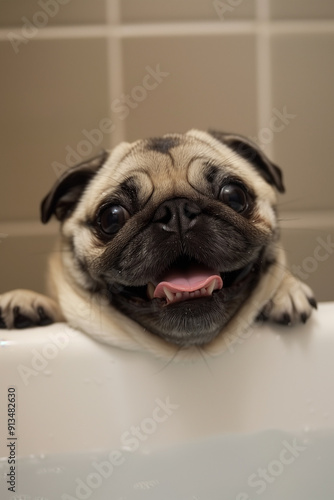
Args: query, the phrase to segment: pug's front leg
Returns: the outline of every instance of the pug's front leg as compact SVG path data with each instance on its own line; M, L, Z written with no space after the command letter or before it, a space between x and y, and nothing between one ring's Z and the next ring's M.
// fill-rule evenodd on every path
M48 297L29 290L17 289L0 295L0 328L5 329L11 329L15 328L20 329L39 326L44 326L56 322L64 320L59 307L55 301Z
M267 319L280 324L287 325L294 325L301 322L304 324L311 315L313 308L317 309L317 304L312 291L309 286L302 282L287 271L279 287L271 301L265 306L260 316L261 319Z

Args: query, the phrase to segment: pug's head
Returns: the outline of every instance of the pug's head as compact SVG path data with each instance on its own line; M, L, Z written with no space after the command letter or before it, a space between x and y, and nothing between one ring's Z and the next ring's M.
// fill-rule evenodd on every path
M110 153L105 152L93 159L70 169L62 176L42 203L42 220L45 224L53 214L61 221L62 249L64 271L73 285L85 293L107 298L111 310L115 308L139 324L150 333L182 347L207 344L216 337L249 298L275 260L275 251L278 234L275 210L276 190L283 192L281 172L253 143L241 136L214 132L206 133L193 130L185 134L170 134L162 137L121 144Z

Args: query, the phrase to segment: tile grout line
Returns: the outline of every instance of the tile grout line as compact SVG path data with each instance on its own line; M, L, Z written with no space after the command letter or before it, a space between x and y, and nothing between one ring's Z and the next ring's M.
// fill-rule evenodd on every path
M108 59L107 64L107 77L109 92L108 91L109 107L109 115L115 126L115 128L111 135L110 142L110 148L114 147L125 139L125 125L123 121L119 120L115 123L114 122L112 112L112 105L115 100L120 98L121 94L124 92L123 69L121 39L115 32L121 21L119 0L107 0L106 5L106 18L108 26L112 29L114 36L107 39L107 55Z
M271 78L270 49L270 35L268 27L269 15L269 0L256 0L256 17L258 24L258 29L256 35L256 61L257 66L256 70L257 76L257 125L258 127L257 136L261 130L267 128L270 120L272 105ZM266 145L266 153L271 158L273 158L273 144L272 141Z
M271 23L269 1L267 0L255 0L255 17L257 22L267 23Z
M231 21L224 23L217 21L174 23L166 23L110 25L105 24L89 26L52 26L39 29L31 39L37 40L52 39L100 38L117 37L121 39L136 38L162 37L167 36L180 36L184 37L191 36L230 35L256 33L258 29L259 20L236 21ZM334 33L334 20L296 21L285 21L265 20L261 19L260 21L263 27L270 28L271 32L277 34L313 34ZM10 32L20 35L21 29L20 25L9 28L0 28L0 42L3 41L9 42L8 35Z

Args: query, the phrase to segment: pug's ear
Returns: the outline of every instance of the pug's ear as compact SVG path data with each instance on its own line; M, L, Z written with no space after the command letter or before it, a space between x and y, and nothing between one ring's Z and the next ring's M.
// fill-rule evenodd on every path
M43 223L47 223L53 214L55 215L58 220L62 221L70 215L81 196L85 188L106 160L109 155L107 151L102 151L99 155L86 161L72 167L67 170L58 180L51 190L43 200L41 204L41 219Z
M250 162L257 170L264 179L270 184L276 187L279 192L284 193L285 189L283 183L282 174L281 169L272 162L269 159L256 144L244 136L230 133L224 133L210 130L209 134L224 144L228 146L243 158Z

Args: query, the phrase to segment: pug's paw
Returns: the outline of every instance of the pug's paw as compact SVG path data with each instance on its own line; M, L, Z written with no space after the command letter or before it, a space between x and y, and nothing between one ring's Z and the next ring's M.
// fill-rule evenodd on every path
M271 301L267 304L260 315L260 319L266 319L281 324L290 326L300 323L300 322L305 323L311 315L313 308L317 309L317 304L312 291L309 286L302 282L291 274L287 273Z
M20 329L38 326L44 326L56 322L64 320L60 310L55 301L48 297L29 290L17 289L0 295L0 328L5 329Z

